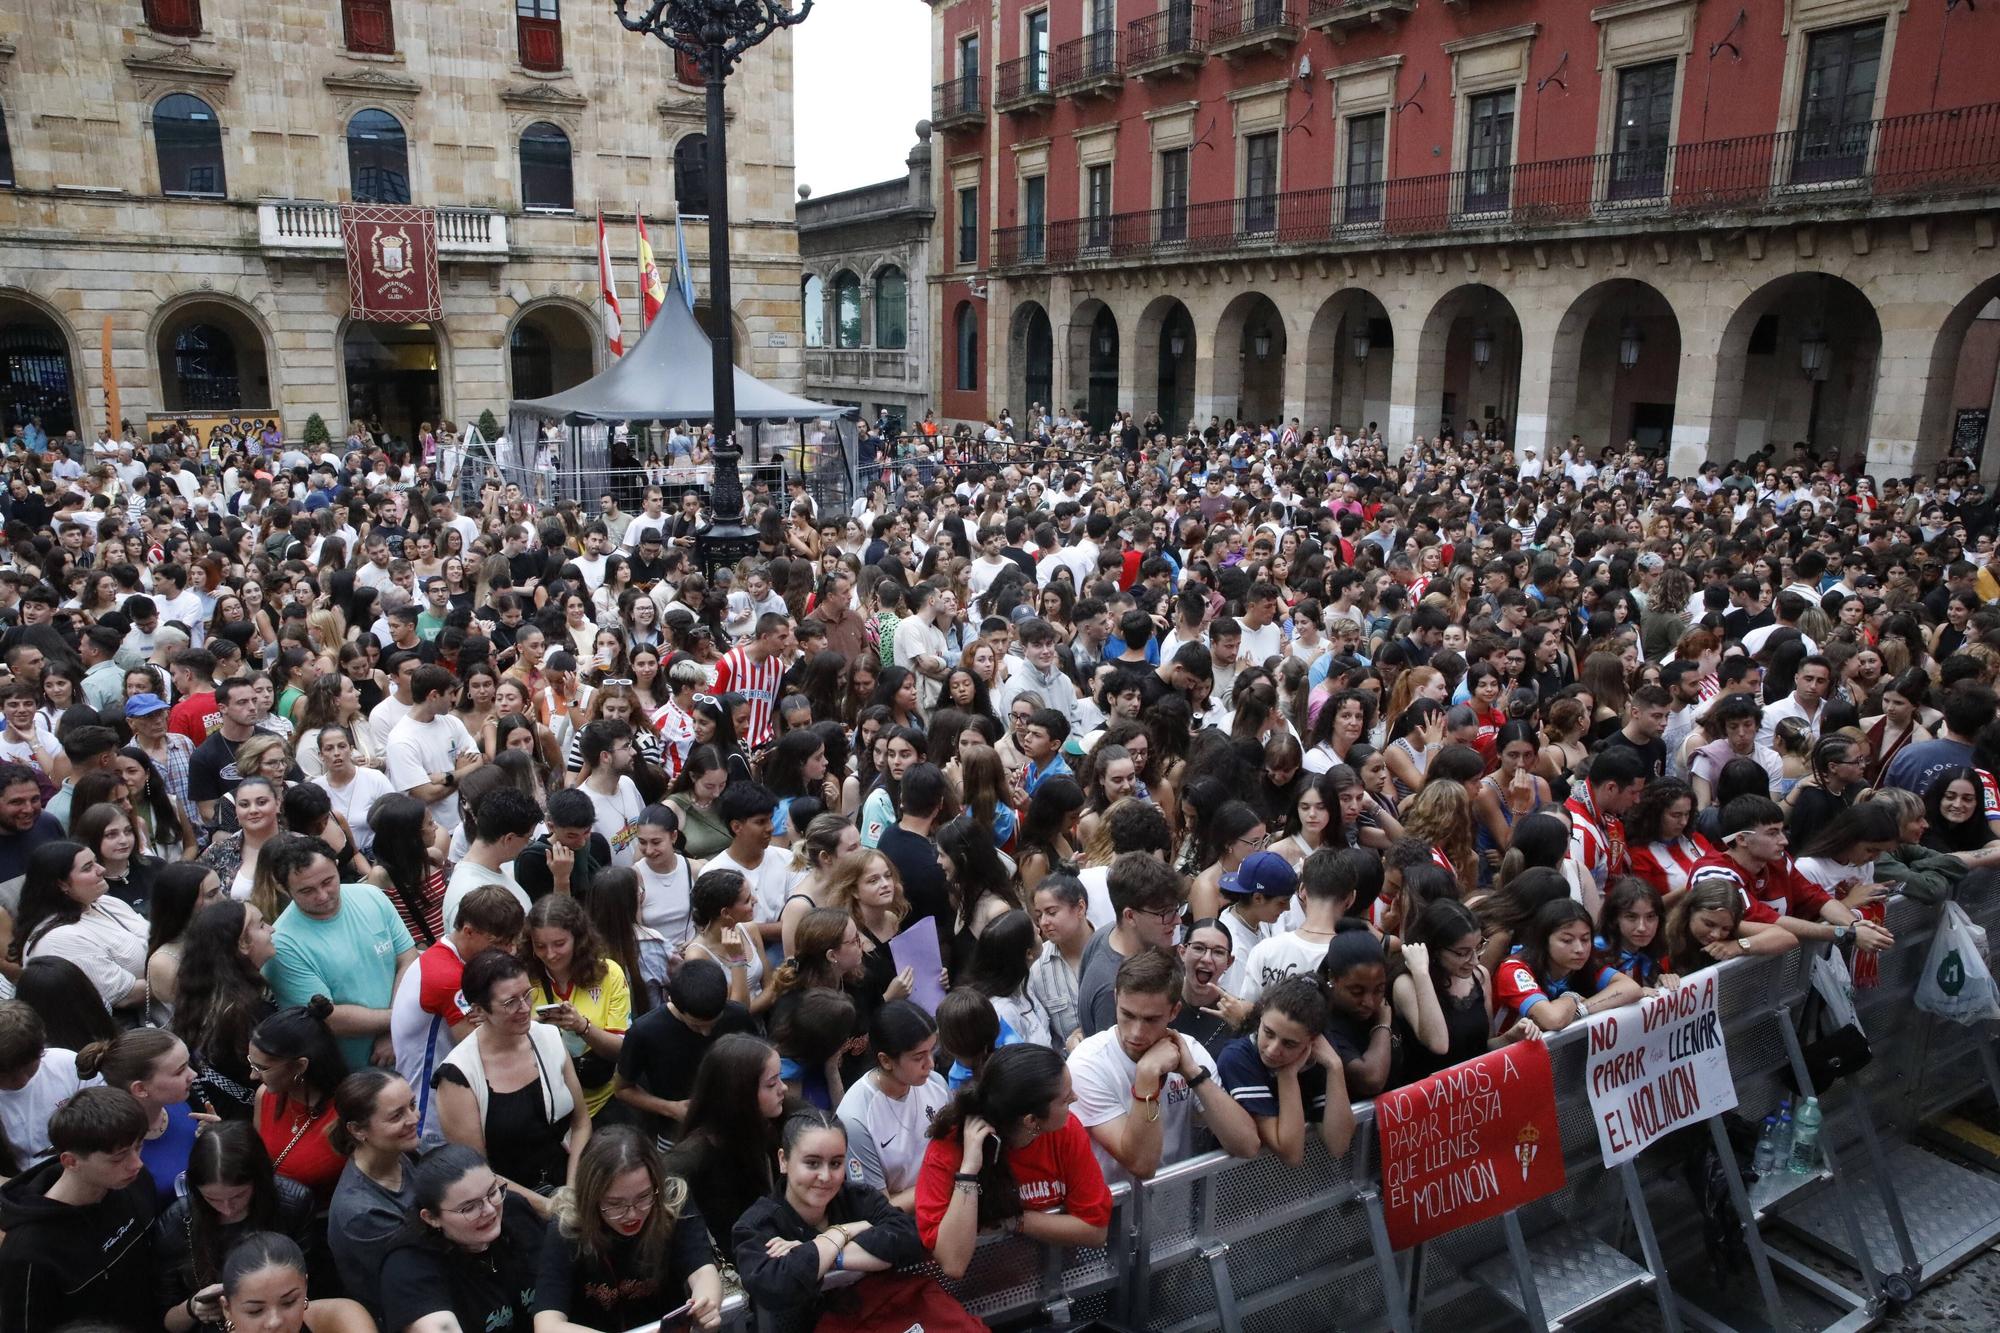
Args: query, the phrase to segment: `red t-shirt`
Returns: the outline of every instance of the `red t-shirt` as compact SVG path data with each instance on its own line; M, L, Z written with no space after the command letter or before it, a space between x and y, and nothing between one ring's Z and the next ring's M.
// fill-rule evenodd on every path
M338 1113L330 1097L318 1116L309 1118L306 1106L290 1102L278 1103L267 1091L257 1091L253 1122L272 1160L276 1174L288 1177L311 1190L322 1208L328 1206L348 1159L333 1147L328 1136Z
M1820 921L1822 908L1833 898L1826 890L1798 873L1789 856L1772 863L1756 876L1751 875L1724 850L1703 857L1688 875L1690 888L1706 879L1724 878L1737 885L1745 904L1744 920L1761 924L1774 924L1783 916L1809 921Z
M421 954L418 960L419 974L419 1005L424 1012L442 1020L448 1028L465 1021L467 1016L458 1003L465 961L448 941L441 941Z
M1072 1113L1061 1129L1041 1135L1028 1145L1008 1152L1008 1165L1017 1186L1023 1211L1063 1213L1099 1227L1108 1225L1112 1210L1111 1196L1087 1132ZM920 1237L927 1248L934 1248L941 1223L952 1197L953 1179L963 1161L962 1139L955 1133L948 1138L934 1140L928 1145L916 1187L916 1219Z
M175 704L170 711L169 724L170 731L187 737L194 745L199 746L206 740L214 726L219 725L220 710L212 690L187 696Z

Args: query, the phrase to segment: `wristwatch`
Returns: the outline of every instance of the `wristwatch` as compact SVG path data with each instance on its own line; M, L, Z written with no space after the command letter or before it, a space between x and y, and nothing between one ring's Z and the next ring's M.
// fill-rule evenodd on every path
M1855 934L1854 926L1849 925L1836 925L1833 937L1835 943L1844 944L1851 940Z
M1212 1075L1206 1067L1199 1067L1194 1074L1185 1080L1190 1092L1194 1091L1211 1079Z

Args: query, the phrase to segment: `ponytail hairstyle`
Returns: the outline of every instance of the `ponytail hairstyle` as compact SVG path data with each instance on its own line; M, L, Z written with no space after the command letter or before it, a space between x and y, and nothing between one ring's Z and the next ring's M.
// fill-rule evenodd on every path
M246 1279L271 1267L290 1269L304 1281L308 1271L304 1256L296 1242L283 1233L264 1230L242 1236L232 1245L220 1271L225 1303L233 1299Z
M76 1053L76 1067L80 1078L101 1077L106 1086L127 1091L132 1083L146 1082L152 1075L154 1066L183 1043L171 1031L157 1028L138 1028L122 1031L112 1039L91 1042Z
M793 870L816 873L837 859L845 832L854 827L854 820L836 813L823 813L813 818L795 838Z
M1335 990L1333 983L1357 967L1368 966L1385 967L1385 953L1380 941L1367 929L1341 929L1335 935L1315 972L1315 983L1332 1006Z
M814 987L839 990L844 982L826 956L840 947L852 920L847 912L839 908L822 907L809 910L799 921L795 929L793 956L786 959L773 976L770 983L774 993L781 996L795 989Z
M317 1105L329 1101L349 1071L341 1049L327 1025L334 1006L324 995L314 995L307 1004L283 1009L262 1020L251 1034L250 1045L280 1060L307 1059L305 1081Z
M832 1111L808 1104L791 1111L783 1122L780 1134L780 1150L788 1155L805 1134L825 1130L838 1132L845 1141L847 1134L845 1123Z
M364 1125L374 1116L381 1093L393 1082L401 1080L395 1070L372 1066L349 1074L336 1088L334 1097L336 1112L334 1123L328 1128L328 1138L334 1149L342 1155L351 1157L361 1144L349 1126Z
M1025 1127L1033 1128L1035 1136L1061 1128L1067 1120L1067 1111L1055 1124L1045 1123L1062 1090L1065 1068L1063 1057L1048 1046L1019 1042L994 1052L978 1073L932 1120L929 1133L933 1140L950 1140L971 1116L979 1116L992 1124L1000 1151L981 1163L978 1221L982 1230L1022 1213L1018 1186L1008 1165L1011 1137Z
M1494 888L1505 888L1527 870L1535 868L1557 869L1568 853L1570 832L1562 820L1552 812L1538 811L1517 819L1511 831L1509 848L1503 855L1494 877Z
M242 1227L254 1232L280 1227L280 1195L268 1151L254 1127L245 1120L226 1120L209 1127L194 1140L185 1174L189 1257L196 1291L221 1279L224 1268L225 1224L201 1192L203 1185L249 1186L252 1197Z

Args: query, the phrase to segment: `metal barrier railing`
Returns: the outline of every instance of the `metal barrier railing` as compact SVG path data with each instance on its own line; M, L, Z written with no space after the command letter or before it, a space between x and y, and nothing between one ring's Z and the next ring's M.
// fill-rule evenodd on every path
M1357 1129L1348 1152L1335 1159L1309 1134L1305 1164L1295 1168L1272 1154L1239 1160L1214 1151L1164 1168L1136 1189L1120 1184L1106 1248L1061 1252L1018 1237L984 1237L965 1279L944 1283L976 1316L995 1322L1046 1311L1055 1321L1104 1317L1137 1330L1255 1332L1358 1325L1418 1333L1427 1324L1464 1333L1506 1325L1554 1329L1648 1292L1664 1329L1823 1328L1855 1333L2000 1237L2000 1182L1940 1157L1915 1143L1922 1123L1984 1091L2000 1097L1995 1024L1959 1025L1916 1010L1912 1001L1942 909L1898 898L1887 912L1898 945L1881 956L1878 984L1856 992L1856 1008L1875 1052L1871 1064L1818 1093L1823 1111L1820 1169L1744 1180L1722 1115L1665 1137L1617 1168L1605 1168L1585 1082L1589 1035L1580 1027L1549 1038L1566 1183L1559 1191L1491 1221L1461 1227L1402 1253L1392 1251L1381 1204L1375 1104L1356 1105ZM1795 1012L1810 992L1813 949L1720 964L1718 1010L1740 1119L1755 1127L1788 1096L1814 1095ZM1750 1273L1724 1280L1685 1177L1691 1162L1712 1151L1735 1212ZM1853 1269L1853 1283L1839 1283L1763 1241L1771 1224ZM2000 876L1974 875L1959 885L1959 900L1979 926L2000 928ZM751 1327L738 1296L725 1311L726 1327Z

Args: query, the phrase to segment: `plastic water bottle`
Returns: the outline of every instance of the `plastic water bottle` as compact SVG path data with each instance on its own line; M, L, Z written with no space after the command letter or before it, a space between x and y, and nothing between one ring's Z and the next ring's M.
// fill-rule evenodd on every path
M1789 1171L1809 1174L1818 1168L1817 1139L1821 1128L1822 1113L1816 1097L1808 1097L1799 1109L1789 1164Z
M1782 1171L1787 1169L1795 1141L1795 1132L1794 1119L1787 1102L1781 1108L1777 1133L1775 1141L1775 1155L1774 1169Z
M1775 1170L1778 1162L1776 1147L1777 1119L1776 1115L1767 1115L1764 1119L1760 1136L1753 1159L1753 1170L1760 1176L1768 1174Z

